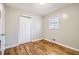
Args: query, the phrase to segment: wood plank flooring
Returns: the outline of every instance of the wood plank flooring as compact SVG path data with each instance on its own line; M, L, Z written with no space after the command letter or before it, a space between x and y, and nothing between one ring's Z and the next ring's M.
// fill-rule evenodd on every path
M66 48L62 46L56 44L45 40L43 39L38 41L33 42L25 43L15 47L9 48L5 50L4 55L79 55L79 52L72 50L68 48Z
M1 52L0 50L0 54L1 56Z

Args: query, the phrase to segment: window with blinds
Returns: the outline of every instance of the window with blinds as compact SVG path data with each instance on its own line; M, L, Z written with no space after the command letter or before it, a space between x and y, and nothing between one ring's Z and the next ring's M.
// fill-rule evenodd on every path
M51 29L55 30L59 29L59 18L60 20L59 16L54 16L56 17L50 17L49 20L49 29Z

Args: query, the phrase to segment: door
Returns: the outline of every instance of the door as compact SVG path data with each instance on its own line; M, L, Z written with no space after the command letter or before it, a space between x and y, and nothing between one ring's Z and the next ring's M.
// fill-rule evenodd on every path
M0 50L2 53L3 54L4 53L5 45L5 14L4 5L2 4L0 4Z
M20 22L19 26L20 24L19 29L19 34L18 39L19 37L18 41L19 39L19 44L25 43L30 41L30 36L31 36L30 32L31 28L30 30L31 24L31 19L27 17L21 16L20 17Z
M0 10L0 53L1 51L1 47L2 35L1 36L2 32L2 24L1 13L1 8Z

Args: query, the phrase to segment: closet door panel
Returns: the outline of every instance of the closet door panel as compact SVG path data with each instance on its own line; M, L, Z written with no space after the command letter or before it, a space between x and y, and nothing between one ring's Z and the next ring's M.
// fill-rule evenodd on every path
M31 25L31 20L28 18L24 17L20 17L20 21L19 34L19 39L18 39L20 44L25 43L30 41L30 40L31 34L30 36L31 32L31 27L30 29Z

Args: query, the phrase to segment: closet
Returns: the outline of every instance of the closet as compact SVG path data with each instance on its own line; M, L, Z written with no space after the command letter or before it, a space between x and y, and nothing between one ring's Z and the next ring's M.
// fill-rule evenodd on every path
M30 42L31 40L31 18L26 16L20 16L19 19L19 24L18 28L19 26L18 30L19 28L18 32L19 31L18 33L19 37L18 35L18 40L19 44L26 43L26 42Z

